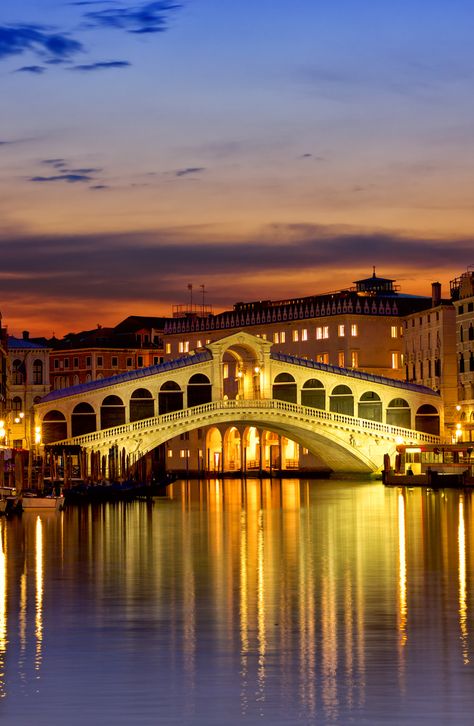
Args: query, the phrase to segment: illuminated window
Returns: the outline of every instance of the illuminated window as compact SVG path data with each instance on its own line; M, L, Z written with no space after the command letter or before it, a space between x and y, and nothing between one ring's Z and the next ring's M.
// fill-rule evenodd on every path
M166 343L166 345L165 350L166 354L171 354L171 343Z
M182 341L180 341L178 345L178 351L179 353L183 353L184 351L184 342Z
M298 342L299 338L299 331L297 330L293 330L292 334L292 338L293 342Z
M399 353L397 352L393 352L391 353L392 369L398 369L399 365Z
M262 337L263 340L267 340L267 334L265 333L263 333L261 337Z
M318 354L316 357L316 361L320 363L329 364L329 354L327 353L321 353L323 354Z
M197 345L198 348L201 348L202 346L202 340L198 340L196 345Z
M338 354L338 366L340 367L344 367L345 363L345 356L344 351L339 351Z
M189 341L180 341L178 347L178 352L181 353L185 353L189 352Z
M351 367L353 368L357 368L359 364L359 362L358 351L351 351Z
M323 339L328 339L329 337L329 326L323 326Z
M344 324L340 324L339 326L338 324L338 337L344 337L345 335L345 326Z
M285 343L286 339L286 335L285 331L282 331L280 334L280 341L281 343Z
M307 341L308 339L308 333L307 329L302 329L301 334L301 340L303 341Z
M168 451L168 458L172 458L173 456L173 452L170 448Z
M224 378L228 378L229 376L229 366L226 362L224 365L223 363L223 376Z
M397 326L393 325L392 327L391 325L391 337L393 338L397 338L398 336L398 330Z
M275 334L274 332L273 341L275 343L279 343L280 341L280 337L278 332L276 332Z
M206 339L206 345L210 344L211 340L210 339Z
M358 335L358 325L356 324L352 324L351 327L351 336L353 337L357 337Z
M316 339L319 340L323 338L323 328L321 327L317 327L316 330Z

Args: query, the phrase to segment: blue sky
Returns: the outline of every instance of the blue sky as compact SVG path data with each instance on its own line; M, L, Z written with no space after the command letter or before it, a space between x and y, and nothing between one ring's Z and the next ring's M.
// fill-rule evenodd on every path
M0 75L4 100L0 114L0 243L3 317L13 331L25 326L45 334L116 322L128 314L163 314L186 299L188 281L207 286L210 302L219 310L237 300L310 294L347 285L376 266L381 275L397 277L405 290L426 293L433 278L446 283L474 262L472 190L474 118L472 29L474 6L466 2L404 2L292 0L193 0L73 2L43 0L3 0L0 12Z

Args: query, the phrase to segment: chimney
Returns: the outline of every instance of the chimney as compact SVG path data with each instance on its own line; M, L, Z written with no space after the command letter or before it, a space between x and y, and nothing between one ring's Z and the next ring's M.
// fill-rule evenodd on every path
M440 305L441 301L441 283L437 282L433 282L432 285L432 307L436 307Z
M23 331L22 336L23 340L29 340L29 331Z

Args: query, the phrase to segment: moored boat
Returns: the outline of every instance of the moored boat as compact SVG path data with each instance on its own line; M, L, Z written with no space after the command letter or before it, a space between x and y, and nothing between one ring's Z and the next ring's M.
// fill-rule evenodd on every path
M22 511L31 511L44 509L61 511L64 507L65 500L63 496L42 496L23 494L21 500Z

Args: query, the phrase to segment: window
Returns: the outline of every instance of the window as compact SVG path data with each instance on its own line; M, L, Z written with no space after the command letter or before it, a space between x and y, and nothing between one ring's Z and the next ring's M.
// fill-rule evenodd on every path
M281 343L285 343L286 339L286 335L285 331L282 331L280 334L280 341Z
M398 329L396 325L392 325L391 328L391 338L397 338L398 336ZM421 321L421 318L420 319Z
M183 353L184 351L184 341L180 341L178 344L178 351L179 353Z
M263 333L261 337L262 337L263 340L267 340L267 334L265 333Z
M327 364L329 364L329 354L327 353L324 353L316 355L316 361L320 363Z
M278 332L275 332L273 336L273 342L275 343L279 343L280 341L280 336Z
M118 366L118 357L114 356L112 356L111 363L112 368L117 368Z
M138 367L143 367L143 356L139 355L137 361Z
M329 326L323 326L323 339L328 339L329 337Z
M351 367L353 368L357 368L359 364L359 360L358 351L351 351Z
M73 360L73 366L74 368L78 368L79 366L79 359L78 357L74 357Z
M42 360L36 359L33 364L33 385L39 385L43 384L43 365Z
M224 365L223 363L223 376L225 379L229 378L229 366L226 362Z
M166 343L165 348L166 355L167 354L171 354L171 343Z
M87 356L86 359L86 367L91 367L91 356Z
M338 327L338 337L344 337L345 335L345 325L343 324L339 324Z
M352 324L351 327L351 336L353 337L357 337L358 335L358 325L356 324Z
M64 359L64 360L64 368L66 369L70 368L69 367L70 360L67 358Z
M321 327L317 327L316 330L316 339L319 340L323 338L323 328Z
M173 452L170 448L168 451L168 458L172 458L173 456Z
M153 359L153 365L158 365L159 363L159 358L158 356L154 356Z
M202 346L202 340L198 339L200 340L197 340L196 346L199 348L203 347Z
M59 369L59 361L60 360L56 359L54 361L54 370Z
M127 367L133 367L133 359L130 357L129 356L126 360L126 363Z
M392 352L391 355L391 365L392 369L398 369L399 365L399 353L397 352Z
M344 367L345 365L345 356L344 351L339 351L338 354L338 366L340 367Z
M292 338L293 342L298 342L299 338L299 331L297 330L293 330L292 334Z
M302 329L301 334L301 340L303 341L307 341L308 339L308 333L307 329Z
M103 367L103 356L97 356L97 367Z
M22 408L22 399L17 396L13 398L12 403L12 411L16 413L20 412Z
M463 305L460 305L458 309L458 314L461 315L464 313L464 309Z

